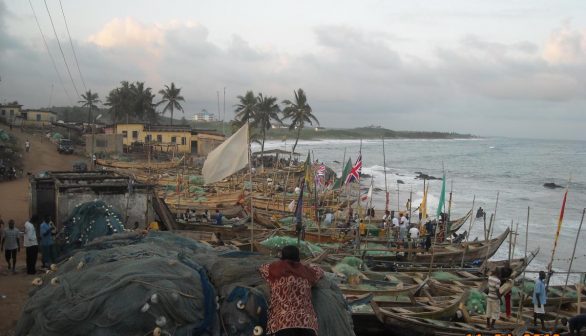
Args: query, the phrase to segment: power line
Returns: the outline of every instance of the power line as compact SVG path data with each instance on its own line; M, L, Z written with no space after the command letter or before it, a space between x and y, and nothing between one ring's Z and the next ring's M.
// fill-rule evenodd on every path
M61 0L59 0L59 2L64 20L65 24L65 25L69 39L70 44L74 57L75 62L85 91L87 91L87 87L83 76L82 75L78 61L77 57L71 37L70 32L68 28L67 20L65 15L64 12Z
M49 54L51 60L55 71L57 75L61 85L69 101L73 101L72 100L65 86L61 76L56 65L56 63L49 48L44 35L33 6L31 2L31 0L29 0L29 4L31 8L41 35L48 54Z
M67 62L58 37L48 6L46 0L44 0L45 5L53 30L56 39L64 62L66 67L67 72L71 81L78 98L80 97L80 95L75 84L73 79Z

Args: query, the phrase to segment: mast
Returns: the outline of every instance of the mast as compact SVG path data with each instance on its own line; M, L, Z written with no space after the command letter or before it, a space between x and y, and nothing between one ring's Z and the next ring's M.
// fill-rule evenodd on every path
M473 222L474 214L475 196L474 194L473 199L471 211L469 227L467 232L466 233L466 242L470 241L469 240L469 237ZM466 252L468 248L467 245L464 249L462 256L461 265L462 268L463 266Z
M386 163L386 157L385 146L384 135L382 138L383 158L384 179L385 185L385 212L389 210L389 197L387 180Z
M247 135L249 135L247 140L248 142L248 152L249 172L250 194L250 217L251 245L251 252L255 251L254 250L254 223L253 192L252 171L251 148L250 138L250 134ZM249 123L247 120L247 125L248 131L250 131L249 127L250 127ZM218 92L218 96L219 98L219 94Z
M559 236L563 220L564 213L567 196L569 189L569 185L571 181L571 176L568 182L562 203L562 205L558 221L557 229L555 237L554 244L550 261L548 265L548 271L547 284L546 289L548 288L549 284L550 276L549 276L552 272L552 266L557 246Z

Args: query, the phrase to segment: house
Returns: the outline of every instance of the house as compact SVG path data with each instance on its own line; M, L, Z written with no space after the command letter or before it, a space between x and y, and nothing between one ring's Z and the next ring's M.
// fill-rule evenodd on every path
M208 122L215 121L216 119L214 114L213 113L209 113L208 111L204 109L199 113L195 115L194 114L193 120L197 122Z
M50 125L57 121L57 113L51 111L45 110L38 110L29 109L25 110L22 110L20 114L21 121L23 126L43 126Z
M134 143L142 143L157 144L168 150L175 150L179 153L186 153L204 156L206 155L225 140L225 136L213 130L201 130L193 129L188 125L154 125L138 123L130 123L128 124L118 124L114 126L114 133L122 135L122 141L124 146L129 146Z
M4 104L0 104L0 120L1 120L6 123L14 123L15 118L20 116L21 115L21 111L22 105L18 104L19 103L15 101L15 102Z

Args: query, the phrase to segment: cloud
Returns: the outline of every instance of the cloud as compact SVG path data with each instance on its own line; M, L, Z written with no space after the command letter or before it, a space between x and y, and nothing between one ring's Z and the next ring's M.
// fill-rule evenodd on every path
M523 130L525 124L538 114L553 117L548 120L552 128L567 129L579 120L586 122L579 112L585 109L586 65L579 60L584 53L582 44L584 33L577 29L562 28L555 30L543 45L528 41L507 42L494 41L478 35L464 35L457 46L445 47L435 50L432 58L424 59L406 53L403 47L405 41L393 33L366 30L346 25L325 25L314 27L308 39L314 39L314 48L299 51L293 54L282 51L272 45L257 46L236 31L225 43L216 42L205 25L192 21L176 21L145 23L133 18L114 18L85 39L73 41L87 85L103 97L121 81L144 81L156 91L172 81L182 89L186 118L204 109L215 113L217 109L217 91L222 101L223 87L227 88L226 105L227 119L231 118L236 96L250 90L278 97L279 101L291 98L294 89L303 88L321 123L327 127L348 127L376 124L396 129L455 131L480 134L513 135L510 130ZM60 89L50 62L40 41L25 41L0 57L0 66L3 70L3 93L31 107L46 106L52 83L56 83L53 98L54 104L74 104L78 99L67 99ZM19 39L5 32L5 16L0 13L0 38ZM56 41L48 39L50 49L57 53ZM57 59L62 77L67 79L63 64ZM537 130L528 130L520 135L532 136ZM71 83L65 82L71 95ZM577 130L572 136L583 137ZM568 135L563 131L557 131L562 136Z
M580 30L572 28L569 23L565 23L561 28L557 29L551 33L544 47L543 55L546 60L552 64L586 64L586 29Z

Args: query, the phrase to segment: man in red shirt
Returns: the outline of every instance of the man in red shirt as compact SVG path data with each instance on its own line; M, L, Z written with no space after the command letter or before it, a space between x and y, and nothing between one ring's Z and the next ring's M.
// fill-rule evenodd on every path
M311 300L311 288L324 274L323 270L313 265L306 265L300 262L299 249L295 246L290 245L283 248L281 254L281 260L262 265L259 270L262 276L269 284L271 292L267 330L268 335L283 336L316 336L318 331L318 321Z

